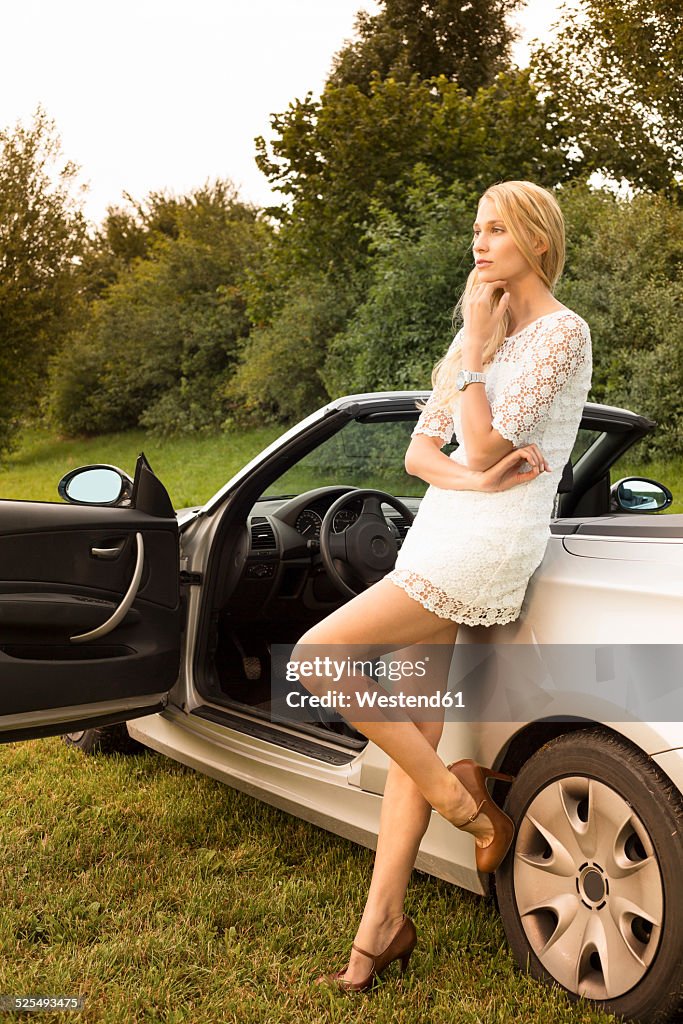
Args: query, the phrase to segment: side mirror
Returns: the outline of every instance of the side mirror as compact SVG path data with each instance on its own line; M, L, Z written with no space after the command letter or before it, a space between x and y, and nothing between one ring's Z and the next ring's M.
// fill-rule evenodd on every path
M96 465L77 468L67 473L58 483L58 492L61 498L73 504L111 506L130 503L133 481L125 472L114 466L106 465Z
M645 478L638 478L628 477L617 482L610 488L611 496L611 510L641 513L646 512L658 512L667 508L673 503L673 496L671 491L661 483Z

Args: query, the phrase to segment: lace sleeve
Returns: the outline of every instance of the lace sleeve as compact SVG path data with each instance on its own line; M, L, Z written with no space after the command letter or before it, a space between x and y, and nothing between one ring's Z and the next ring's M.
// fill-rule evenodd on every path
M554 399L567 385L590 356L590 336L587 326L583 321L570 317L559 320L549 329L542 329L530 338L518 371L511 375L500 392L495 395L492 407L492 427L517 447L527 443L531 433L549 414Z
M444 445L450 441L454 431L454 424L452 412L440 403L440 397L436 389L427 401L426 406L422 411L411 434L411 438L421 434L441 438Z
M442 438L443 445L451 441L454 431L453 412L443 403L441 390L437 386L432 393L420 415L411 435L411 439L418 434ZM448 349L447 357L460 345L462 329L456 335Z

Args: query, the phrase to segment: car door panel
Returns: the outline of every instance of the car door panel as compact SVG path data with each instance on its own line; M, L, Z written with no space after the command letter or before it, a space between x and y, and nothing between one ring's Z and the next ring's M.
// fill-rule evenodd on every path
M159 694L168 691L177 678L179 665L180 623L178 526L170 505L157 515L133 508L0 500L0 736L17 738L17 722L27 714L37 721L35 713L50 710L51 731L57 732L60 715L74 728L73 708L79 707L91 722L100 709L110 720L117 701L131 705L129 714L120 714L120 719L145 712L145 695L158 702ZM105 635L78 641L79 637L109 621L130 589L138 558L138 535L142 540L142 574L132 603L120 622Z
M84 510L53 504L53 525L50 530L29 528L6 534L5 521L6 506L13 502L0 502L0 591L7 592L7 585L21 581L72 585L110 593L118 597L125 592L133 572L136 552L135 532L143 532L145 548L145 562L138 594L142 598L173 608L177 603L177 526L174 520L163 526L164 521L128 509L94 508L89 509L94 521L91 525L85 522L75 530L71 524L69 513ZM119 545L122 552L114 559L104 559L93 554L93 550L105 550ZM97 514L103 521L116 519L116 529L97 529Z
M0 593L0 636L4 628L21 628L27 631L42 630L59 630L63 628L70 634L97 627L103 621L103 615L112 616L117 606L115 602L84 595L80 596L56 591L29 590L24 593ZM127 613L125 621L129 623L140 621L140 611L131 608Z

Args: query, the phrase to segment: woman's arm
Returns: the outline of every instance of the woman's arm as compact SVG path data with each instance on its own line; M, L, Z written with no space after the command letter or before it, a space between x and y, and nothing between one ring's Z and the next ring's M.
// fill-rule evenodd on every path
M465 388L460 398L460 410L462 439L467 452L468 464L474 470L484 471L496 463L505 455L514 449L515 445L492 427L493 414L487 398L484 383L474 382ZM463 360L464 369L482 372L483 365L480 357L476 359Z
M465 391L475 391L469 398L465 392L461 397L461 416L463 436L470 436L464 425L467 403L482 426L488 424L487 436L494 439L484 455L473 458L466 441L467 465L455 463L439 451L453 437L453 419L451 411L443 406L438 390L434 390L413 431L405 459L406 472L418 476L427 482L448 489L469 490L480 489L481 475L498 464L500 460L515 449L515 445L491 428L492 413L482 384L472 384ZM418 467L414 472L409 467L409 463ZM417 453L417 464L414 458ZM439 443L435 445L435 437Z
M411 442L405 455L405 466L407 474L416 476L435 486L448 490L470 490L486 492L499 492L530 481L547 468L547 463L537 446L533 443L514 450L505 455L485 471L476 471L452 460L439 450L439 441L424 435L416 435ZM521 463L529 464L531 469L523 472L518 469Z
M405 454L405 466L406 472L442 489L465 490L480 490L483 474L451 459L440 450L444 443L442 439L429 436L425 434L416 434L411 441Z
M467 453L467 465L475 470L486 471L516 447L492 425L493 413L488 400L484 382L473 382L465 388L460 397L460 411L461 439ZM476 287L463 307L464 322L461 341L462 369L483 373L483 349L488 338L492 336L509 304L510 295L505 289L507 281L483 282ZM502 293L495 307L490 308L495 289L501 289Z

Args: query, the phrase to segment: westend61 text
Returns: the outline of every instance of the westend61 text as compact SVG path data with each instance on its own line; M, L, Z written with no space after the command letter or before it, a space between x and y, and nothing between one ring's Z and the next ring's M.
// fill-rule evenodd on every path
M304 706L328 708L342 708L346 709L356 706L372 708L376 707L385 708L407 707L414 708L429 707L464 708L461 691L419 695L399 693L390 695L373 691L355 691L355 702L350 694L327 690L327 694L315 695L291 690L286 697L286 702L290 708L299 708Z

